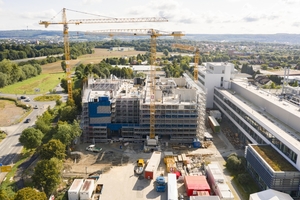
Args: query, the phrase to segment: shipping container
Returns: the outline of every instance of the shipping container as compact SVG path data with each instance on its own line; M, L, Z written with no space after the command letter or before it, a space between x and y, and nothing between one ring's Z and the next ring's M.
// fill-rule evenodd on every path
M216 119L212 116L208 116L208 121L211 128L214 133L219 133L220 131L220 126Z
M219 199L229 200L233 200L234 198L234 197L231 191L224 178L224 175L221 169L220 168L218 163L211 163L207 165L206 172L208 181L211 186L213 192L221 198Z
M217 196L192 196L188 199L191 200L219 200L221 199Z
M204 140L207 141L213 141L213 137L209 132L205 132L204 135Z
M80 191L80 200L89 200L92 196L94 190L95 184L95 183L94 179L85 179L85 180Z
M157 169L160 163L161 159L161 152L156 151L155 150L152 154L146 167L145 170L144 174L146 179L152 179L156 177L156 175Z
M205 176L185 176L184 179L185 186L186 190L187 196L195 196L199 195L196 193L199 191L205 191L209 192L210 195L211 191L211 190L209 185L207 181Z
M82 188L83 182L85 180L81 179L74 179L74 180L71 186L68 191L68 200L79 200L80 192L81 186Z
M178 200L178 190L177 185L176 174L170 173L168 173L168 178L167 182L168 181L167 185L168 189L168 198L166 199L171 200Z

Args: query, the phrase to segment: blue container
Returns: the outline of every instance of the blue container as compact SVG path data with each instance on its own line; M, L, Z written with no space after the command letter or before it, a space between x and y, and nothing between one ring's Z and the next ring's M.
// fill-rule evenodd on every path
M194 139L193 144L193 148L201 148L201 141L200 143L199 139Z

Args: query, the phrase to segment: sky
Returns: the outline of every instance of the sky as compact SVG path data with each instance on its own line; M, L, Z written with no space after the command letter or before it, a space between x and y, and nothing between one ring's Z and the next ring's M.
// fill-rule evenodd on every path
M287 33L300 34L300 0L0 0L0 30L20 30L29 29L42 30L46 27L39 25L39 21L49 21L58 22L62 21L62 9L67 8L66 15L68 20L77 19L83 19L109 18L133 18L156 17L164 17L168 19L168 22L119 23L108 24L100 23L91 25L87 24L75 25L69 25L69 31L89 31L113 29L120 29L151 28L164 31L182 31L187 34L266 34ZM62 25L50 25L46 30L62 30Z

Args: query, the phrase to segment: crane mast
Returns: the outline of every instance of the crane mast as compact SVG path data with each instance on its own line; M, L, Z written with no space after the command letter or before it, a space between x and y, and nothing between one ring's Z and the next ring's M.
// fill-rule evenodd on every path
M198 79L198 65L200 57L200 53L199 48L197 48L193 46L181 44L173 44L172 47L181 49L189 51L191 51L195 52L194 59L194 81L197 81Z
M66 66L66 74L67 82L68 96L68 100L72 100L73 99L72 92L72 81L71 77L70 60L70 55L69 38L69 29L66 16L65 8L63 8L62 18L63 26L64 45L65 60Z
M146 22L167 22L168 20L164 18L157 18L153 17L145 18L119 18L97 19L81 19L69 20L68 22L66 15L66 8L63 8L62 13L62 21L58 22L46 21L40 21L39 23L40 25L44 25L46 29L49 25L63 25L64 50L65 55L66 69L67 82L68 94L68 100L72 100L73 99L72 92L72 85L71 70L70 63L71 57L70 53L69 34L69 29L68 25L71 24L79 25L80 24L84 24L105 23L125 23ZM80 11L76 11L74 12L78 12Z

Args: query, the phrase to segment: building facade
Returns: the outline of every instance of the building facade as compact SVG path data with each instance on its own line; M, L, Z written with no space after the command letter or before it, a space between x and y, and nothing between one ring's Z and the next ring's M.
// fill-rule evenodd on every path
M150 90L147 80L122 80L114 78L109 79L95 80L90 77L87 86L84 88L82 100L83 106L81 125L83 131L82 140L85 142L105 142L112 139L121 138L125 141L144 141L149 134L150 130ZM199 132L199 104L200 98L197 90L191 87L187 82L185 78L156 78L155 97L155 134L161 138L176 142L183 142L191 143Z
M237 131L236 136L241 148L247 146L245 154L248 164L248 169L258 183L261 189L276 189L280 191L288 193L294 197L298 196L299 190L299 178L300 160L299 156L300 152L300 114L297 107L290 103L257 88L242 80L233 80L230 84L232 89L214 88L214 101L213 99L214 108L219 109L223 114L222 119L226 118ZM265 160L260 156L251 148L251 144L256 145L260 144L265 145L270 145L273 149L274 153L277 153L285 159L284 163L287 162L296 169L293 171L282 171L278 172L271 170L269 165L265 164Z
M200 85L206 92L206 107L208 108L212 108L213 106L214 87L222 87L226 89L230 88L230 82L234 77L235 73L234 66L232 63L220 62L216 62L212 63L204 63L204 66L200 66L198 69L198 80Z

